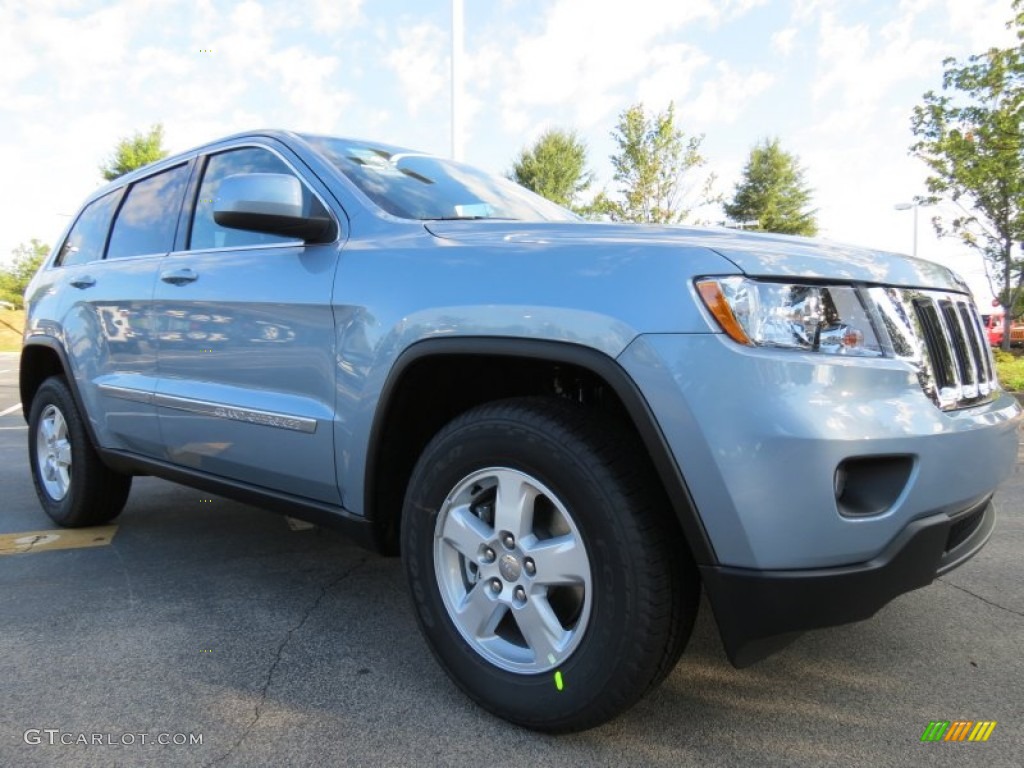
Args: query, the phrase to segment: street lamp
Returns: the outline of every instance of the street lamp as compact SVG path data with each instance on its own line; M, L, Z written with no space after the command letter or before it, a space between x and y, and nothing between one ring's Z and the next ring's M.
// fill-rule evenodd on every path
M913 246L912 255L916 258L918 254L918 212L919 206L917 202L906 202L902 203L898 203L894 205L895 210L902 211L909 210L913 210Z

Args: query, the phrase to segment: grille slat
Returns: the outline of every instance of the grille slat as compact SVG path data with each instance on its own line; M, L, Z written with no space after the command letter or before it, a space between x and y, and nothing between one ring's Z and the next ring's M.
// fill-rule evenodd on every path
M971 303L968 309L973 320L973 326L975 330L974 337L983 365L984 369L983 384L992 390L991 382L995 379L995 372L987 341L987 334L980 316L975 306Z
M996 390L996 386L990 357L977 313L973 305L953 295L934 296L918 292L912 301L936 387L940 408L950 409L970 406Z
M953 361L952 347L948 340L935 302L928 298L919 298L914 300L914 306L920 322L926 348L932 362L937 386L941 389L949 389L957 386L957 381Z
M975 373L975 382L978 395L988 395L987 376L983 352L979 342L979 337L969 304L965 302L959 302L957 306L959 317L967 342Z
M963 327L958 309L958 304L951 301L942 301L940 305L946 325L947 335L951 337L960 383L963 390L962 395L963 399L974 399L978 396L977 373L969 347L969 343L966 337L966 329Z

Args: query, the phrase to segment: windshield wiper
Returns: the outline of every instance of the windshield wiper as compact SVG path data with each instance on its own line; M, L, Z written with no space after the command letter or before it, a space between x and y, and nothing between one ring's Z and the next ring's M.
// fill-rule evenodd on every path
M423 220L429 221L448 221L471 220L488 220L511 221L515 221L519 220L511 217L501 217L478 215L463 215L459 216L426 217Z

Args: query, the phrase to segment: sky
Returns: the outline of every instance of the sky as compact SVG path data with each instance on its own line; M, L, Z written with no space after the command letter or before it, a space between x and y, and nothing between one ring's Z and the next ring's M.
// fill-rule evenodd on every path
M716 179L715 191L730 198L752 145L773 136L803 164L824 239L906 253L913 249L913 211L894 208L924 192L925 165L909 155L911 111L927 90L941 88L942 60L1014 44L1008 0L464 0L464 160L494 173L507 173L516 154L550 127L575 130L586 143L597 189L615 190L609 157L616 147L610 135L622 110L639 101L650 114L675 104L677 126L688 135L704 135L702 150ZM0 260L34 237L53 245L86 195L103 183L98 169L119 139L162 122L166 148L174 153L238 131L274 127L376 140L443 155L451 153L451 0L174 1L0 0L0 168ZM981 305L992 300L979 256L956 240L935 238L930 217L954 210L945 204L918 211L918 255L950 265L968 279ZM725 218L718 207L698 212L709 223Z

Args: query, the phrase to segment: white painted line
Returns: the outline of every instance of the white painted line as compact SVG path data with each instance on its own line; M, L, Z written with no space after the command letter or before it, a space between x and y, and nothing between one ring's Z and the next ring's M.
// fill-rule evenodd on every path
M0 417L8 415L17 411L21 410L21 403L16 404L0 412Z
M20 425L22 426L6 427L0 427L0 431L12 430L16 430L27 429L27 425Z

